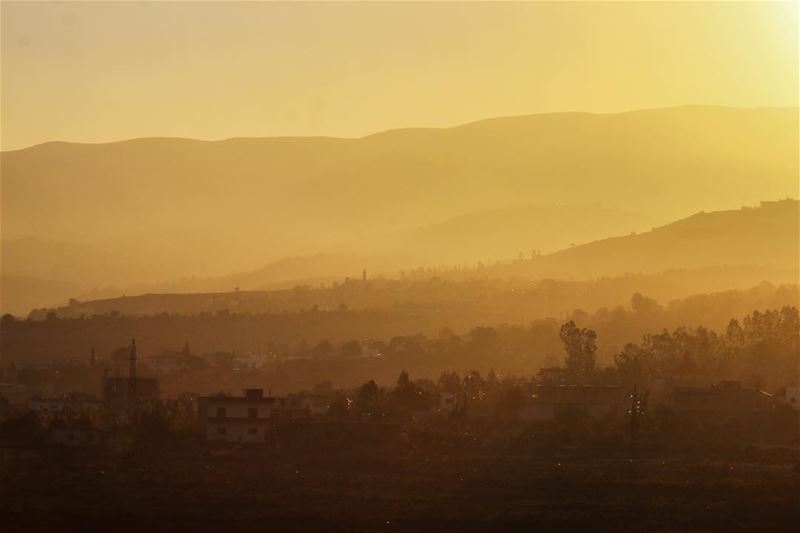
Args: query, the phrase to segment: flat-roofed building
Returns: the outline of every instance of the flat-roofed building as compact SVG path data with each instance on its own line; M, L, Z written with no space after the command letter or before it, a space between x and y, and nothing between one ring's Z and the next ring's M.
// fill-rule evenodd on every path
M200 422L207 440L216 441L240 442L244 443L263 442L267 433L271 428L278 411L278 407L276 398L264 396L263 389L246 389L243 396L238 397L230 396L216 396L200 397L199 402L199 414Z
M102 402L91 395L76 393L72 393L56 397L44 397L36 396L31 399L28 404L29 409L37 414L40 418L64 418L93 417L100 415L103 407Z

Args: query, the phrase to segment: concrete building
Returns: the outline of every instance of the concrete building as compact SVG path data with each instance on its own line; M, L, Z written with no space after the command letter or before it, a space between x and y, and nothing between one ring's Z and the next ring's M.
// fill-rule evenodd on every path
M137 377L137 349L135 339L132 339L129 349L129 357L130 368L128 377L117 376L109 377L107 369L104 373L101 384L103 404L107 412L117 414L122 414L141 407L158 402L160 394L158 380L154 378L142 377Z
M223 441L247 443L263 442L267 434L270 430L279 410L276 398L264 396L263 389L246 389L242 397L220 396L200 397L199 402L199 419L207 440L214 441Z
M58 418L96 417L101 413L103 406L101 401L90 395L75 393L65 395L56 397L45 397L35 396L28 403L28 408L40 417L45 419Z

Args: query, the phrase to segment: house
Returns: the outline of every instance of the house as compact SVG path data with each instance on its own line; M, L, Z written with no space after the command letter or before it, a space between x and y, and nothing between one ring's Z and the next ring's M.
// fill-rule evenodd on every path
M607 417L620 418L627 412L629 397L620 387L612 386L580 385L558 385L553 384L533 386L519 415L521 419L531 421L553 421L560 415L568 413L580 413L593 418L603 418Z
M774 403L773 395L754 388L746 388L738 381L723 381L718 384L703 388L693 387L679 387L672 390L671 405L675 412L681 414L704 415L730 417L735 417L761 413L772 407Z
M28 405L29 409L35 413L41 418L47 419L68 417L75 418L83 416L88 418L99 416L102 410L103 404L92 395L77 393L72 393L57 397L44 397L36 396L29 401Z
M212 441L222 441L248 443L263 442L270 430L279 410L276 398L263 395L263 389L246 389L242 397L224 396L218 396L200 397L199 402L199 417L206 439Z

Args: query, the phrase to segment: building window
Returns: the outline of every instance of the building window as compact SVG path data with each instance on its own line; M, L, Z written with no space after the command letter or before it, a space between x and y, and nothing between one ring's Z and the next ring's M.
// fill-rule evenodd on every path
M226 416L226 409L222 407L218 407L216 411L216 416L219 418L225 418Z
M218 427L217 430L217 434L220 435L225 435L227 434L227 430L226 427Z
M249 408L248 409L248 417L251 418L257 418L257 408L253 407Z
M248 434L251 435L257 435L258 433L257 428L253 427L249 428L248 429Z

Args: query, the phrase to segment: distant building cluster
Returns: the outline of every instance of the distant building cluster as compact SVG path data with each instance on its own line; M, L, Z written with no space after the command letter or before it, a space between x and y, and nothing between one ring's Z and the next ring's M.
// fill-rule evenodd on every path
M100 397L82 393L28 395L25 387L16 382L17 369L4 369L0 386L0 423L21 411L28 411L50 427L50 437L54 442L77 445L95 442L102 437L103 428L122 420L132 420L141 412L166 411L190 413L205 440L212 442L243 443L273 443L287 438L334 439L357 435L367 440L384 438L397 432L401 425L397 420L373 416L369 403L379 391L372 380L358 391L364 398L345 398L329 386L314 392L304 392L278 398L262 388L246 388L241 395L218 394L178 399L163 399L159 377L137 375L136 347L133 341L126 356L130 365L128 375L104 371L99 383ZM484 380L476 373L465 376L462 387L449 390L444 386L424 392L403 373L393 394L410 410L409 423L445 417L488 418L499 416L499 407L519 421L532 423L545 423L576 415L598 420L620 420L647 413L649 392L619 386L575 383L565 367L542 368L534 379L507 382L505 404L491 397L489 383L497 383L496 375ZM733 381L722 381L711 386L698 387L653 385L659 404L666 404L676 415L721 420L760 416L776 409L798 410L800 406L800 388L787 385L773 394ZM169 375L191 358L187 345L184 351L163 354L148 366L159 375ZM361 410L355 415L348 415L359 401Z

